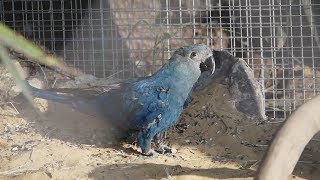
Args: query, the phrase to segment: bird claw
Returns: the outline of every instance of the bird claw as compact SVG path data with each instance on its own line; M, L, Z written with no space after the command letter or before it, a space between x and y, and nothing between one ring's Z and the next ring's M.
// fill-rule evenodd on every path
M141 154L144 156L153 157L151 158L156 158L160 155L158 154L163 154L161 155L165 154L174 155L177 151L177 150L166 145L162 144L160 145L158 145L158 149L156 150L151 149L146 153L142 152Z
M155 158L159 156L159 153L152 149L151 149L146 153L142 153L143 155Z
M158 151L162 154L174 154L178 151L177 150L166 145L159 145L158 147Z

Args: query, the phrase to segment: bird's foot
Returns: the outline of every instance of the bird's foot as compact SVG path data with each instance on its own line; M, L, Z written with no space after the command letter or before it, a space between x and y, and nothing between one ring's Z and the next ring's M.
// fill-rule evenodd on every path
M142 153L143 155L155 158L159 156L159 153L152 149L151 149L146 153Z
M178 151L177 150L166 145L162 144L161 143L158 147L158 152L160 152L162 154L174 154Z

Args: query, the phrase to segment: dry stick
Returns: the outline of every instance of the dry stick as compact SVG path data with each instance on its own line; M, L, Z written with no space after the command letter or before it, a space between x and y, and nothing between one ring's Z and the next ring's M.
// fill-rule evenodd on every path
M13 107L17 114L21 114L20 113L17 109L12 102L8 102L10 105L11 103L12 108Z
M14 168L6 171L2 171L1 170L0 175L11 176L15 176L21 174L33 172L39 171L39 169L32 168L28 167L16 167L18 168Z
M46 81L46 87L49 85L49 81L48 80L45 72L39 63L36 64L40 67L40 68L43 74Z
M320 103L320 95L319 95L304 104L300 107L289 117L278 131L271 144L267 152L264 157L256 175L255 179L263 180L276 179L288 179L294 168L302 152L307 144L311 139L320 129L320 115L319 111Z
M53 83L51 87L51 88L55 88L54 87L57 81L57 78L55 78Z
M0 106L10 104L14 110L15 110L17 114L21 114L20 113L14 105L13 102L0 102ZM4 115L6 114L2 114L0 115ZM8 114L8 116L9 116L9 115ZM11 116L11 115L10 114L10 116Z
M32 148L29 155L29 159L32 163L33 162L32 158L31 160L33 152L33 148Z
M316 139L314 138L310 140L313 141L320 142L320 139Z

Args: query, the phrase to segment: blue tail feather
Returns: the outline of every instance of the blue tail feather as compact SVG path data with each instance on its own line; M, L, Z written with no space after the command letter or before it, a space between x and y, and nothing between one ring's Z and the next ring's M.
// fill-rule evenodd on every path
M74 97L66 95L59 94L56 92L48 91L36 88L32 86L26 81L25 82L27 83L25 83L28 89L31 93L33 97L36 97L45 99L65 104L72 104L72 103L75 99Z
M86 99L79 97L75 97L71 95L66 95L60 94L56 92L39 89L32 86L26 81L25 83L27 87L30 91L33 97L36 97L52 101L64 104L71 105L73 109L86 114L94 116L97 116L96 109L96 105L94 102L94 100Z

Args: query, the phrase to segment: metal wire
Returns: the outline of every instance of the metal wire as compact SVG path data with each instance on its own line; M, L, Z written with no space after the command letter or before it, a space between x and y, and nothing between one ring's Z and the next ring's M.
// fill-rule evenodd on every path
M172 51L183 45L194 43L202 43L207 44L218 50L225 50L238 57L245 59L254 71L256 77L262 85L265 91L266 106L269 117L276 118L284 118L305 101L319 93L320 42L318 34L320 27L320 2L315 0L208 0L192 1L157 0L147 1L139 0L133 1L107 0L72 0L68 1L52 0L0 0L0 20L29 39L44 46L53 53L64 58L66 63L98 77L105 77L112 76L122 79L151 74L157 70L170 55Z

